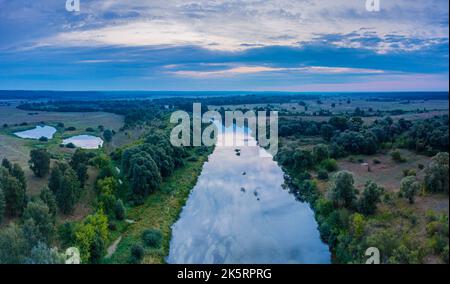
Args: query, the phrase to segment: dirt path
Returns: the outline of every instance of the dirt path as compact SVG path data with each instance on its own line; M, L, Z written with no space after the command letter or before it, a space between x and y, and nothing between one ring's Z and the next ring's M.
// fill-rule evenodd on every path
M115 240L112 245L107 248L107 253L106 258L108 258L112 256L116 250L118 245L120 242L122 238L122 236L121 236Z

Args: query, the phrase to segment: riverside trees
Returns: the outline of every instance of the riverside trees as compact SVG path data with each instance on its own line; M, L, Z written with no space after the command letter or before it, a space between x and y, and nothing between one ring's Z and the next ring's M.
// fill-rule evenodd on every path
M43 149L32 149L30 153L30 159L29 164L30 168L36 176L37 177L43 177L47 175L50 169L50 154L47 150Z

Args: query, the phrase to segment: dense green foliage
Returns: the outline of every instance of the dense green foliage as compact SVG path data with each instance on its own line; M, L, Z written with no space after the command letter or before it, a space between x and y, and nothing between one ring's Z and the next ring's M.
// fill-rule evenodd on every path
M352 208L357 197L357 191L354 186L354 181L353 176L350 172L346 171L339 171L334 176L334 184L331 189L330 196L331 199L334 203L336 207L341 208L339 207Z
M162 234L160 230L155 229L151 228L152 229L146 229L142 234L142 240L145 245L150 247L157 248L161 246L162 236Z
M45 149L32 149L30 153L30 159L29 164L30 168L34 173L37 177L43 177L47 175L50 169L50 153Z
M76 173L69 165L62 163L57 163L52 169L49 181L49 188L56 197L57 204L62 213L67 214L71 213L80 197L82 192L78 178Z
M409 201L409 203L413 204L415 200L415 196L418 192L420 189L420 185L415 176L407 176L401 180L400 191L400 196L407 198Z
M381 202L381 195L383 194L384 190L383 188L379 186L375 183L371 181L370 181L366 183L366 184L362 194L358 202L358 211L365 215L369 215L374 214L377 208L377 203Z
M431 162L426 170L425 181L425 185L427 190L431 192L438 192L449 193L449 154L446 152L442 152L437 154L433 157Z
M14 167L9 170L3 167L0 167L0 189L2 192L5 206L3 211L9 216L13 217L17 216L21 216L26 205L27 200L26 191L26 184L25 180L21 180L23 175L23 171L17 171L20 167L15 165ZM12 169L16 167L16 173ZM16 175L20 172L19 176Z
M186 152L181 148L172 146L167 136L163 135L159 136L152 134L146 138L145 143L124 150L121 159L121 165L123 174L130 185L130 198L138 203L142 201L144 197L158 189L163 178L171 175L175 168L183 166L183 158Z

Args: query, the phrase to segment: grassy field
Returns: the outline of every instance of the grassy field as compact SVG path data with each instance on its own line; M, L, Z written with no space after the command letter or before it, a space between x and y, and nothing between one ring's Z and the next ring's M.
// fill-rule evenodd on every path
M354 173L355 185L358 189L362 189L367 181L371 180L382 186L388 191L395 192L400 188L400 180L404 177L403 172L405 170L414 170L417 174L418 180L423 180L424 174L424 170L420 170L418 167L419 164L428 165L431 160L430 157L419 155L407 150L400 149L399 151L405 160L404 162L397 162L393 161L388 151L370 156L362 155L356 155L338 160L339 170L346 170ZM374 160L379 160L379 164L374 163Z
M104 112L39 112L20 110L15 107L20 103L14 102L7 106L0 106L0 122L2 126L5 123L10 125L19 124L26 122L30 124L43 122L52 124L60 122L64 123L66 127L73 126L77 128L84 129L88 127L97 128L98 125L102 125L106 128L112 129L117 131L119 129L123 126L123 116Z
M272 103L256 104L234 105L210 106L209 109L217 110L221 107L232 110L245 108L249 109L270 107L275 110L292 113L291 114L306 112L313 112L323 110L328 110L335 114L348 112L352 112L357 108L368 111L370 107L374 111L380 110L385 111L399 110L410 111L422 110L431 111L445 110L448 114L448 101L440 100L413 100L377 101L373 101L362 98L351 98L349 103L347 103L347 98L339 97L341 98L324 98L320 99L320 103L318 100L302 100L306 105L308 109L296 102L286 103Z
M163 235L162 247L159 249L146 248L143 263L148 264L156 264L165 263L165 257L168 255L171 236L171 225L176 222L182 209L186 202L191 190L194 186L201 172L203 164L207 159L208 153L202 156L199 156L197 161L193 162L186 162L185 166L175 171L174 174L165 180L158 191L148 197L143 205L132 208L127 212L127 218L133 220L134 224L124 224L127 222L122 222L117 233L112 236L111 243L120 236L122 238L114 254L109 258L104 258L104 263L127 263L129 259L131 246L137 243L141 243L141 235L144 230L150 228L160 229Z
M0 159L6 158L14 163L18 163L25 171L28 184L28 194L35 195L39 193L42 187L47 184L47 179L35 178L28 166L29 154L32 148L44 148L48 149L54 159L60 159L69 158L75 150L58 147L63 139L75 135L82 134L86 134L86 128L91 127L95 132L89 134L100 136L101 134L98 129L98 125L102 125L106 128L113 129L117 131L123 126L123 117L115 114L100 112L76 113L48 112L31 112L20 110L16 108L17 102L12 102L10 106L4 105L0 105L0 127L4 124L8 124L8 128L0 128L0 155ZM15 132L33 128L42 121L47 125L56 127L58 123L64 123L65 127L75 126L76 131L69 131L59 128L53 139L46 142L41 142L37 140L26 139L22 139L12 134ZM120 138L118 142L111 143L127 143L130 141ZM27 126L19 126L26 121ZM135 136L128 137L131 141ZM116 146L104 145L111 148Z

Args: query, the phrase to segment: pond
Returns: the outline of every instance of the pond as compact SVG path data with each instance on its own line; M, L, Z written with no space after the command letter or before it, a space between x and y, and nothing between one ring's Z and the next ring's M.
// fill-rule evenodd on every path
M95 136L89 135L77 135L79 136L74 136L63 140L62 144L66 145L70 143L74 144L77 147L84 149L96 149L101 148L103 144L103 140L100 138Z
M34 128L29 130L13 133L17 136L21 138L30 139L38 139L42 137L44 137L48 139L52 139L57 130L53 127L44 125L39 125Z
M283 189L284 175L282 170L272 158L260 157L259 149L254 138L244 139L243 128L237 128L238 133L237 138L248 142L248 146L231 147L217 146L204 165L201 173L177 222L173 225L169 256L167 258L167 263L188 264L213 264L232 263L236 264L257 263L312 263L317 264L330 263L331 257L328 246L321 241L314 214L309 204L298 201L287 189ZM224 135L226 140L233 139L231 128L227 128ZM224 138L219 135L218 141Z

